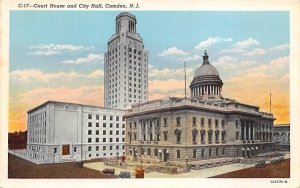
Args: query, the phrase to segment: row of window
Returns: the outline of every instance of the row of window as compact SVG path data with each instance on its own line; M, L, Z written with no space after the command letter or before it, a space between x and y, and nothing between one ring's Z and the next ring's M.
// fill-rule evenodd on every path
M114 121L112 120L121 121L119 120L125 121L125 117L119 116L111 116L110 114L109 119L109 120ZM96 120L99 120L100 119L100 115L96 114L97 115L89 114L88 115L88 119L93 119L94 116ZM107 120L107 116L109 115L103 115L102 118L102 120Z
M118 130L117 130L115 131L115 135L120 135L118 134L122 132ZM92 135L93 131L92 130L88 130L88 135ZM95 130L95 134L98 135L99 135L100 131L99 130ZM102 133L102 135L106 135L106 130L103 130ZM113 130L110 130L109 133L109 135L113 135ZM125 131L123 129L122 134L123 135L125 135Z
M113 123L109 123L109 128L113 128L120 128L120 126L118 122L117 124L116 122L115 127L114 126L114 124ZM93 123L92 122L88 122L88 127L93 127ZM105 128L107 127L107 123L102 123L102 127ZM95 127L99 127L100 125L99 121L98 123L97 121L95 124ZM125 124L122 124L122 128L125 128Z
M122 142L125 142L125 138L115 138L115 142L121 142L119 141L122 140ZM100 138L95 138L95 143L99 143L100 142ZM106 143L107 139L108 138L102 138L102 143ZM92 143L93 139L92 138L88 138L88 143ZM110 143L114 142L113 139L114 138L109 138L109 143Z
M115 150L124 149L125 149L125 145L116 145L112 146L113 145L109 146L109 148L106 146L102 146L102 151L106 151L107 149L112 150L115 148ZM88 146L88 151L93 151L91 150L95 151L99 151L101 149L100 146Z

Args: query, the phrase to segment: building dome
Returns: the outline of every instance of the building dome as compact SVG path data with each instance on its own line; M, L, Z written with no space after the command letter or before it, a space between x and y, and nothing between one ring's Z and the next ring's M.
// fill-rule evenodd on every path
M196 70L193 80L190 86L191 91L191 95L193 98L198 97L208 96L211 97L221 96L221 90L223 83L219 76L219 74L217 70L214 66L210 64L208 59L209 57L207 54L206 49L203 58L203 62L201 66Z
M194 77L210 76L219 76L219 74L216 68L212 65L208 63L206 64L202 64L197 70Z

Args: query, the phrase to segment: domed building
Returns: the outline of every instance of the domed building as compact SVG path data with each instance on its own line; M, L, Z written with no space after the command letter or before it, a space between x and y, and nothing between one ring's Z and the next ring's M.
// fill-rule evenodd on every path
M217 70L214 66L210 64L208 59L209 57L207 54L206 49L203 58L203 62L201 66L196 70L195 75L190 85L191 95L192 98L207 99L213 99L217 98L221 96L222 87L223 83L219 76L219 74Z
M236 158L253 158L274 151L274 143L272 134L274 117L272 113L260 112L259 107L239 102L233 99L226 98L222 96L222 89L223 83L216 68L209 61L209 56L205 50L203 57L203 61L200 67L196 71L193 79L190 85L191 98L181 98L171 97L161 100L154 100L142 103L133 104L132 109L127 112L126 116L126 155L133 158L141 157L145 161L175 161L183 164L187 161L196 166L201 162L201 166L209 166L214 164L210 159L215 159L216 164L228 164Z

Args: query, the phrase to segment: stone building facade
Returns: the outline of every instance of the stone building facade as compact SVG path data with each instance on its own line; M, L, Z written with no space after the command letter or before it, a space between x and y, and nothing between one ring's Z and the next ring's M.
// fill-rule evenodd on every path
M108 42L107 51L104 56L104 91L105 107L110 108L126 109L130 108L131 104L138 102L144 102L148 100L148 51L144 48L143 39L136 31L136 27L137 21L135 16L127 12L121 12L116 18L116 33L112 35Z
M123 116L126 111L114 109L108 109L100 107L70 103L52 101L48 101L27 112L28 116L27 128L28 132L27 137L27 158L33 162L38 163L56 163L74 161L80 161L98 158L103 158L120 156L124 154L125 145L125 120Z
M275 146L276 150L281 151L289 151L290 149L290 124L279 124L275 126L274 127L274 138Z
M207 54L205 52L203 63L196 72L194 79L191 85L192 98L170 98L162 100L156 100L133 105L131 110L126 115L126 154L135 157L153 157L163 161L178 161L206 159L222 157L243 157L247 158L252 157L260 153L269 152L274 150L274 143L272 134L273 130L273 122L275 119L272 114L259 111L259 107L241 103L232 99L222 97L221 90L223 84L216 69L209 63Z

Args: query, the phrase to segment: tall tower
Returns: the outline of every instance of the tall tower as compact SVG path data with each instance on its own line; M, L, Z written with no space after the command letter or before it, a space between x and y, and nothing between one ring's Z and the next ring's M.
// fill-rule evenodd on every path
M121 12L116 18L116 29L115 34L112 35L108 42L108 46L104 60L104 89L105 107L111 108L126 109L130 108L133 103L148 101L148 51L144 47L143 40L140 35L136 31L136 26L137 22L135 16L127 12Z

